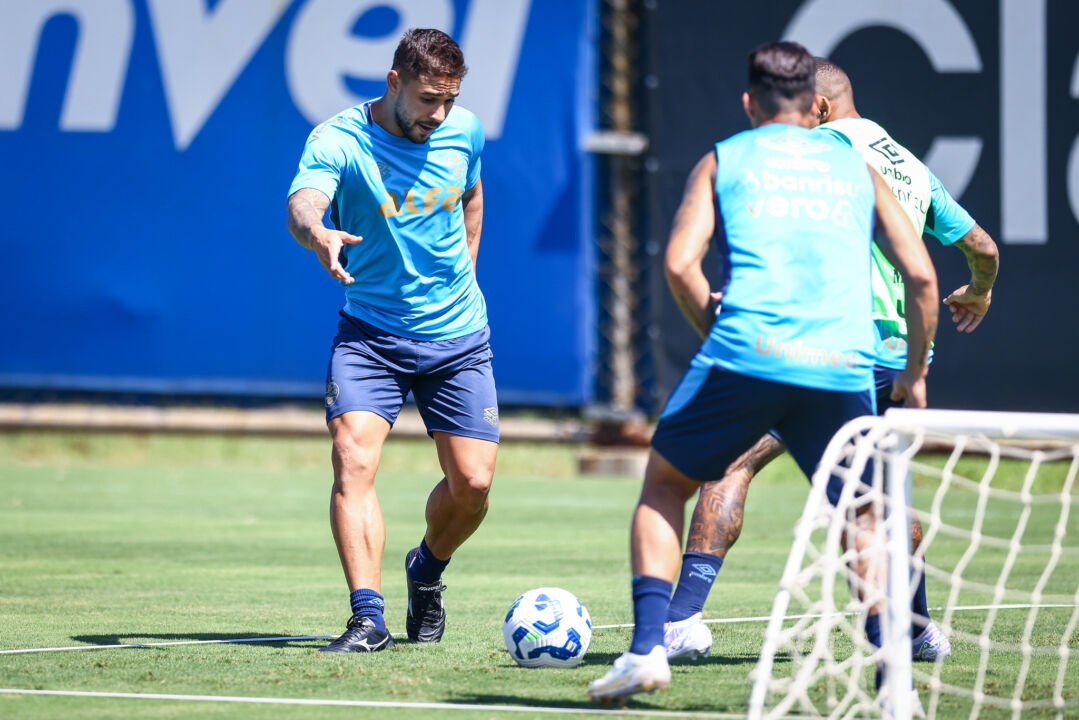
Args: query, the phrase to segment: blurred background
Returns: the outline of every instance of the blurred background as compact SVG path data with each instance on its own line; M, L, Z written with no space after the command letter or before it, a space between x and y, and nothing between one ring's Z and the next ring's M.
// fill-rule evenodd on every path
M221 403L318 402L343 291L286 231L286 194L309 130L341 109L380 95L397 40L408 27L439 27L458 39L470 68L458 102L477 114L488 133L483 168L486 214L477 275L488 302L499 394L505 411L524 407L615 419L655 416L684 369L698 342L666 289L661 257L687 172L712 143L748 127L740 105L747 52L764 41L792 38L843 66L852 78L858 108L924 160L1001 247L1001 269L990 314L975 334L959 336L943 312L929 388L931 406L1069 412L1079 408L1078 345L1070 293L1079 259L1079 6L1056 0L778 0L767 3L675 0L4 0L0 2L0 269L0 400L27 402L60 398L212 399ZM928 239L944 295L970 278L962 253Z

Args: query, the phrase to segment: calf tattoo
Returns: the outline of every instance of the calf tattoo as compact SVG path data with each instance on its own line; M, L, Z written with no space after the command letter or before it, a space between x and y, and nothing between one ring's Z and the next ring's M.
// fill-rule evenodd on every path
M719 480L704 483L693 515L687 541L686 552L703 552L723 558L739 537L744 519L744 508L749 485L754 476L766 465L785 451L785 447L772 434L766 434L760 441L728 467L723 477Z

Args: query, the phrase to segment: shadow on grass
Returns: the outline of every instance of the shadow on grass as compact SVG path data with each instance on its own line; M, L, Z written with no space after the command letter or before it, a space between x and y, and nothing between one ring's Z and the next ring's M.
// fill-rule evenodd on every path
M607 710L616 710L668 712L672 709L664 704L646 702L650 694L639 694L619 703L605 703L589 701L582 691L582 697L581 701L539 697L531 697L522 694L512 695L487 694L481 693L458 695L442 700L450 704L497 705L575 709L584 711ZM680 704L676 711L680 712L725 712L728 706L708 702ZM735 711L744 710L744 706L729 706Z
M681 659L670 662L672 668L691 666L725 666L756 665L759 660L759 656L755 654L714 654L708 657L696 660L686 659ZM791 662L787 656L776 656L772 662L777 665Z
M670 663L672 668L702 666L724 666L755 665L759 659L759 655L746 653L744 654L714 654L706 658L692 660L687 658L675 660ZM611 653L589 652L581 662L582 666L610 666L622 653ZM790 657L777 655L774 659L774 664L790 663Z
M257 644L264 647L298 647L303 648L319 646L332 636L286 636L277 634L246 632L234 633L135 633L71 636L71 640L90 645L120 645L141 646L152 648L167 643L186 643Z
M571 709L593 710L599 708L613 708L624 707L629 709L659 710L663 707L632 699L622 705L597 703L589 700L582 694L582 700L571 700L540 697L530 697L524 694L508 695L476 693L470 694L456 695L451 698L447 698L443 701L452 704L502 705L519 706L552 707Z

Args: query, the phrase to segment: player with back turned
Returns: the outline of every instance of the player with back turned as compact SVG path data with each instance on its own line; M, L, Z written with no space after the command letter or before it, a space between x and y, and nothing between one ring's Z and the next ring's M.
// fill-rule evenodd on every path
M971 273L971 281L945 298L958 331L972 333L987 312L998 267L998 250L992 239L949 194L929 169L878 124L858 114L849 77L842 69L824 58L817 58L814 123L824 132L857 150L885 179L915 229L963 252ZM740 535L749 483L762 468L785 450L780 440L769 434L730 467L722 481L704 486L693 514L677 587L670 606L664 640L669 659L707 655L712 647L712 635L701 617L705 601L728 552ZM878 414L899 403L891 398L893 381L907 360L907 336L902 278L878 247L874 246L872 267L873 317L877 338L874 369ZM912 658L930 662L950 656L950 640L930 618L924 573L920 573L912 600ZM922 525L912 512L911 533L915 548L921 543Z
M834 432L851 418L873 413L873 362L872 297L868 272L874 220L883 231L882 249L904 277L910 354L896 381L896 392L916 406L924 406L927 357L937 320L936 279L927 252L885 182L854 151L813 131L814 59L800 44L782 42L761 46L749 55L748 91L741 97L752 128L716 144L693 168L675 219L666 256L668 280L683 312L706 338L660 416L631 530L632 593L635 619L632 643L607 674L589 685L592 700L611 700L667 686L671 675L662 638L672 586L678 572L686 501L703 485L719 481L729 465L771 429L779 430L801 470L810 476ZM718 237L726 280L723 311L716 315L702 261L714 234ZM861 550L877 534L873 513L861 512L846 541ZM871 643L880 644L878 608L873 608L865 627ZM836 478L827 490L830 501L836 502L842 485ZM858 572L871 586L872 569L863 563Z
M436 448L443 475L426 500L426 534L406 556L407 637L414 642L439 642L445 627L441 576L454 551L476 530L486 513L499 439L498 415L485 302L476 281L475 266L481 231L483 205L480 172L484 134L475 116L455 103L466 68L458 43L440 30L408 30L396 49L384 96L340 113L312 130L289 193L289 229L301 245L314 251L327 272L345 285L345 299L327 373L326 417L333 444L334 481L331 494L331 527L350 593L351 616L345 634L322 649L331 652L372 652L395 645L385 620L380 571L386 530L374 483L382 446L410 390ZM324 226L322 217L329 207L335 229Z

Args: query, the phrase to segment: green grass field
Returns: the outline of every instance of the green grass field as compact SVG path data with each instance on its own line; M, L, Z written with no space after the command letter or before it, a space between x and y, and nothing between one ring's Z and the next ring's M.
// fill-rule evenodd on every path
M338 635L348 617L347 594L328 527L329 448L326 440L85 434L0 433L0 650L236 639ZM407 644L373 656L318 654L323 639L0 654L0 688L90 692L401 703L401 708L238 703L215 700L0 694L0 717L354 717L358 711L391 718L428 717L440 713L451 719L544 716L572 717L596 708L586 701L586 687L629 645L629 629L597 628L585 662L570 670L526 670L517 667L502 647L501 622L509 605L523 590L542 585L563 586L581 597L597 626L630 623L628 524L641 482L635 477L579 476L572 446L523 446L506 443L500 455L490 513L477 534L456 554L445 576L448 631L440 645ZM808 486L786 457L765 471L751 490L742 539L729 557L705 610L709 618L741 619L767 615ZM630 701L628 711L645 712L745 713L749 673L757 659L765 623L742 621L712 625L716 641L712 657L698 664L676 665L670 691ZM389 527L383 585L390 631L404 633L403 555L422 537L424 499L439 473L429 441L394 440L387 445L377 486ZM958 643L948 672L969 675L977 669L977 648ZM1035 687L1053 683L1050 671L1037 663L1028 682ZM1069 671L1064 695L1079 696L1079 672ZM1062 627L1069 613L1056 612L1043 620ZM497 706L524 706L532 711L512 712ZM417 703L447 704L437 710Z

